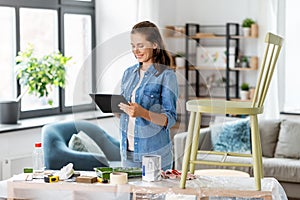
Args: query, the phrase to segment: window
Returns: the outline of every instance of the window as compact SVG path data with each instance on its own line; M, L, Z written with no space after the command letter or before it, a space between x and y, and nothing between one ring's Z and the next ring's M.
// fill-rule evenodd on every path
M17 93L16 88L16 78L13 69L13 65L15 54L16 49L14 45L16 41L15 26L15 10L10 7L0 7L0 24L1 28L0 35L0 72L1 76L0 83L0 99L6 99L15 97Z
M20 49L24 51L29 44L33 44L35 48L35 54L40 57L51 52L53 52L58 49L58 33L57 29L58 25L57 12L56 10L24 8L20 8ZM45 99L41 99L33 95L26 95L22 99L22 103L21 110L23 111L43 109L48 108L52 108ZM53 107L58 107L59 102L58 95L58 90L57 88L48 95L53 101ZM20 89L23 90L23 88Z
M39 116L71 112L75 108L78 110L85 110L93 108L91 100L86 94L92 91L93 80L92 73L94 65L92 51L95 46L95 4L94 0L50 0L46 2L43 0L30 1L32 0L16 0L18 1L3 0L0 4L0 24L1 28L0 37L0 73L4 75L0 82L0 99L15 98L25 89L18 84L14 70L15 61L14 59L18 51L25 49L28 44L33 44L38 57L58 50L66 56L71 56L71 69L67 69L67 84L65 88L56 88L52 90L50 97L53 101L52 107L47 103L46 99L27 94L22 98L21 105L21 118L35 117ZM77 95L79 93L86 95Z
M91 90L91 82L87 81L91 75L91 64L90 60L91 56L91 41L91 17L87 15L64 14L65 21L65 28L64 26L65 34L65 54L68 56L72 56L72 62L76 61L68 71L67 69L67 76L68 80L67 85L65 89L65 106L79 105L84 104L91 103L91 98L84 94ZM76 95L73 95L74 93L76 91Z

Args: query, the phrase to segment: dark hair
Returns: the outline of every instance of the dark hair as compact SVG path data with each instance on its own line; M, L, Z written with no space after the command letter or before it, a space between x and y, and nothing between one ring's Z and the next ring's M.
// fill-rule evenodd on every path
M149 21L143 21L132 27L131 34L138 33L142 34L146 36L146 40L152 43L153 43L157 44L158 48L157 49L153 49L154 66L158 72L158 75L162 73L166 68L169 68L174 67L172 57L171 57L169 52L165 49L165 46L162 38L158 28L155 24Z

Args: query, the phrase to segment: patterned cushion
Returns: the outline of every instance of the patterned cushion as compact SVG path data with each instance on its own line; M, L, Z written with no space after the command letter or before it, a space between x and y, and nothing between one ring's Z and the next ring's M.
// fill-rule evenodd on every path
M250 153L251 151L250 127L249 119L240 119L242 120L238 120L221 124L211 125L211 136L214 151L231 152L246 153Z

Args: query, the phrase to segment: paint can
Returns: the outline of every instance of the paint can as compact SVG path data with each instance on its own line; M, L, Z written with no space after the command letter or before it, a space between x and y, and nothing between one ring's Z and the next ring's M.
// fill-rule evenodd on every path
M161 180L161 156L157 155L146 155L142 157L142 180L151 182L153 181L157 181Z

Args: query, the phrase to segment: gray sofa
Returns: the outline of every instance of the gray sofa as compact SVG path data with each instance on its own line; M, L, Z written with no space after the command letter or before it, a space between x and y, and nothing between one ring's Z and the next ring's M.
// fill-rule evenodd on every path
M264 177L275 177L280 182L289 198L300 198L300 122L288 120L260 120L259 125L262 147L263 161ZM187 132L179 133L174 136L175 168L181 170ZM199 150L212 150L213 148L211 137L211 128L203 128L200 132ZM219 168L228 168L245 171L246 172L253 176L253 170L249 167L222 167L203 165L196 165L196 169ZM211 155L204 155L200 154L197 158L211 160L221 159L220 157ZM251 162L251 158L242 158L233 157L226 159L229 160L243 162Z

